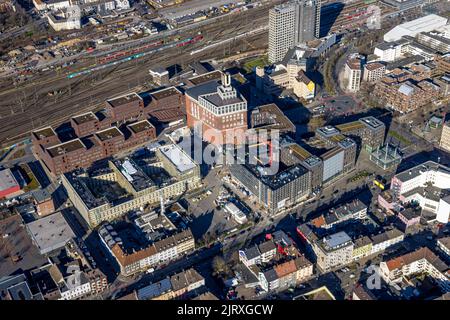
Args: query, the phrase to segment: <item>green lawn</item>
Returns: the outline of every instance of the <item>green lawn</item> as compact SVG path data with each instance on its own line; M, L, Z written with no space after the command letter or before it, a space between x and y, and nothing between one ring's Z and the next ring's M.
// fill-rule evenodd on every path
M389 131L388 135L389 135L393 137L405 145L407 145L406 146L411 144L411 141L410 141L398 133L399 132L393 131Z
M23 189L24 192L28 192L29 191L34 190L40 187L40 184L35 176L27 164L25 164L20 166L23 171L24 172L25 172L28 177L30 181Z
M268 58L265 54L264 56L260 56L254 59L245 62L243 67L246 72L248 73L252 72L255 68L259 66L263 67L269 64L268 59Z

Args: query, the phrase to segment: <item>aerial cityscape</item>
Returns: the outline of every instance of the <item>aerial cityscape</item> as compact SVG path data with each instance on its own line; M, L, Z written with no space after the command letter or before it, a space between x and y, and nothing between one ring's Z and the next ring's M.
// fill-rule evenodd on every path
M281 299L296 305L309 300L450 300L450 1L441 0L0 0L0 300L163 300L184 301L176 314L201 316L268 315ZM198 300L222 301L225 308L192 307ZM263 302L237 308L233 303Z

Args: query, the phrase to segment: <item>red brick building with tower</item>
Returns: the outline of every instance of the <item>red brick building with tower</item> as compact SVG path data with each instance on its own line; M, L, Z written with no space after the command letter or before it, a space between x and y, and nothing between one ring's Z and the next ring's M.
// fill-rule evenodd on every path
M192 129L196 126L201 126L202 130L203 140L215 144L235 144L244 143L243 135L248 128L247 119L247 100L231 85L231 76L228 73L222 74L221 82L213 81L207 82L191 88L186 91L186 103L187 125ZM213 137L217 135L223 139L219 142Z

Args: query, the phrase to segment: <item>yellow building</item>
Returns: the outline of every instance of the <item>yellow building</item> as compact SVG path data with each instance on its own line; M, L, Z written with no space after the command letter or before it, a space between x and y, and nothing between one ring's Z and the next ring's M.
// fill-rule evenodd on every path
M362 237L357 239L354 242L353 255L352 253L353 260L357 260L361 259L370 255L372 250L372 242L369 237L365 236Z
M306 100L310 100L314 98L315 94L315 83L310 79L306 76L305 72L301 70L298 74L293 85L294 94L299 98Z

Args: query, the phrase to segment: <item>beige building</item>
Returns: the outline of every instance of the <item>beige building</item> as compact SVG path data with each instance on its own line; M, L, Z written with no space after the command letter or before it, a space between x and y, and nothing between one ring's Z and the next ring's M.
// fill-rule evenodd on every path
M358 260L366 257L370 255L372 250L372 240L368 237L366 236L362 236L364 237L359 238L354 241L354 246L352 255L353 259L354 260Z
M446 121L448 122L444 123L442 130L440 142L440 147L449 152L450 152L450 121Z
M129 212L151 204L159 203L161 199L169 199L179 195L188 190L198 187L200 183L200 175L199 166L179 147L175 145L168 145L160 148L157 152L157 158L142 167L137 165L132 159L120 159L109 161L109 166L100 171L89 174L85 172L79 175L69 173L62 175L62 182L74 206L91 227L95 227L103 221L111 221ZM113 190L123 190L117 194L110 192Z
M195 249L195 240L192 233L189 229L182 231L158 241L141 250L134 250L130 253L120 242L107 242L108 234L105 235L104 228L100 230L100 236L103 243L114 257L119 265L121 274L125 276L129 276L138 272L142 272L151 268L166 264L171 261L179 259L185 255L194 251Z
M319 240L313 244L313 250L316 256L317 260L317 265L323 272L328 271L341 266L347 265L353 261L353 253L354 245L350 237L344 232L339 232Z
M378 62L374 62L364 65L364 67L363 80L369 82L375 82L381 79L384 75L386 71L386 66Z
M278 96L286 89L293 90L294 94L299 98L307 100L313 99L315 94L315 84L307 75L308 70L311 69L311 54L314 52L307 48L296 47L289 50L282 61L278 64L266 69L259 67L256 68L256 85L257 89L268 95Z

